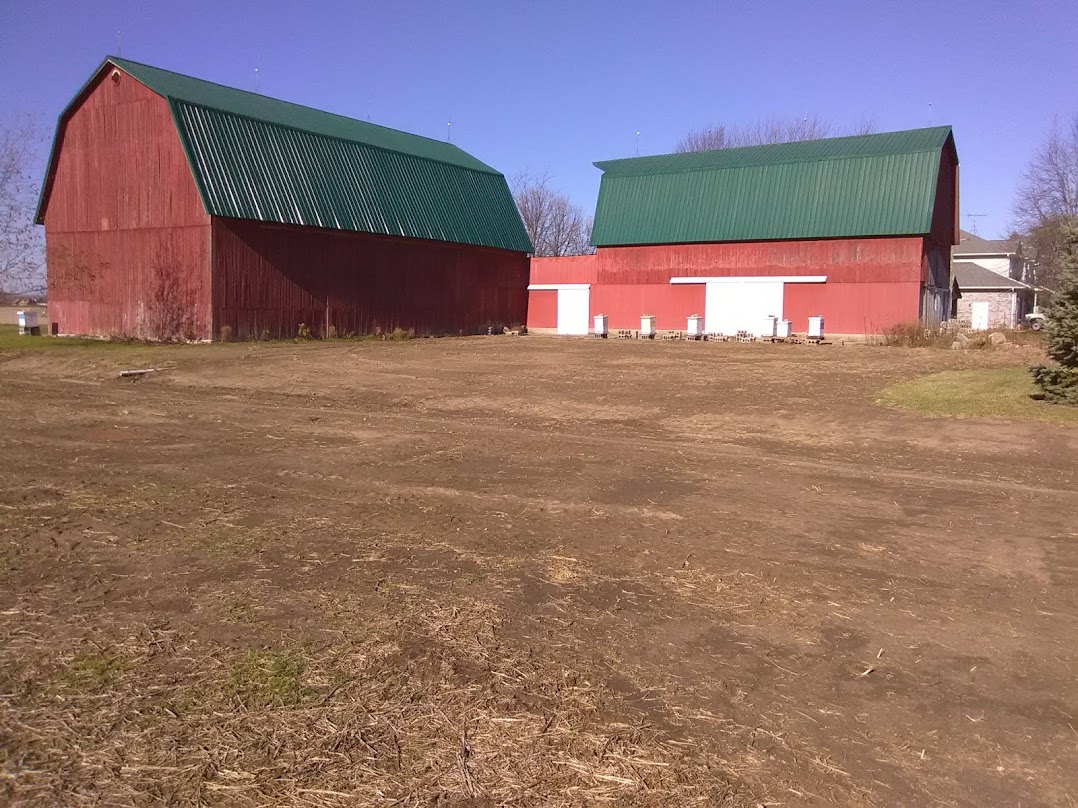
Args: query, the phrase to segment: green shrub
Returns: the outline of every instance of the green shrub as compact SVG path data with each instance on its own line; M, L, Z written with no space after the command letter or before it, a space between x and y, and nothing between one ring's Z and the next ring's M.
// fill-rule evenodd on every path
M303 340L308 340L313 339L313 335L309 326L305 323L300 323L298 327L297 338Z

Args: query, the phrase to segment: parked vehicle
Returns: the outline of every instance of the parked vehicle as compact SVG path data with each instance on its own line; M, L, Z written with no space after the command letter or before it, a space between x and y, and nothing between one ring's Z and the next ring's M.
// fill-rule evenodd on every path
M1035 311L1025 315L1024 319L1027 327L1031 330L1038 331L1043 328L1045 320L1043 313Z

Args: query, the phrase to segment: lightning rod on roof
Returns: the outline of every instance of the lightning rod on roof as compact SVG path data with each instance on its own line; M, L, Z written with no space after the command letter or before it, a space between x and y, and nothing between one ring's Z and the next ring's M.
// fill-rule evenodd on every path
M932 103L930 100L928 103L928 125L931 126L932 124Z
M254 71L254 93L260 93L260 85L259 68L255 66Z
M641 133L638 129L635 134L636 138L635 155L639 157L640 151L640 137Z
M447 142L452 143L451 131L452 123L451 114L447 123Z
M122 32L119 30L117 30L116 35L116 56L122 56Z

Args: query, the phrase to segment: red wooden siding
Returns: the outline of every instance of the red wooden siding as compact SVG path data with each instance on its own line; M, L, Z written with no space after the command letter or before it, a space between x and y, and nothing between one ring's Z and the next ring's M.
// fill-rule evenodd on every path
M295 336L300 323L306 323L315 335L323 335L331 325L342 335L400 328L423 334L472 334L525 324L527 309L528 257L524 254L473 246L310 228L274 225L236 219L213 219L213 307L217 329L227 325L238 338L258 338L264 331L276 337Z
M531 259L530 274L530 284L596 283L597 255L587 255L585 256L553 257L536 257Z
M791 321L794 332L807 332L808 317L816 315L825 316L825 333L847 335L878 334L899 323L916 321L919 315L921 286L919 282L877 283L833 283L829 281L823 284L808 284L788 283L784 285L783 318Z
M536 290L529 293L527 320L527 328L532 329L552 329L557 327L557 300L558 294L556 290Z
M166 102L123 72L115 82L107 70L85 93L64 120L58 144L58 161L44 216L50 317L61 333L154 337L165 322L182 322L187 336L210 336L209 218L199 197Z
M786 283L784 290L784 318L791 320L794 331L806 332L808 316L824 315L826 331L833 334L874 334L900 323L919 319L927 240L921 237L879 238L641 246L599 248L595 257L533 259L531 283L590 283L591 314L607 313L610 328L638 329L641 314L654 314L658 330L685 330L689 314L705 314L705 284L670 284L671 277L794 276L827 276L826 283ZM553 292L531 292L529 326L533 328L555 328L557 320Z
M761 242L743 242L598 248L597 283L667 283L671 277L810 275L828 275L828 282L849 283L897 282L920 279L922 238L908 237Z
M655 327L660 330L685 330L687 326L687 316L694 314L704 315L705 288L703 284L674 285L668 284L607 284L591 286L590 302L591 314L607 314L609 329L640 329L641 314L650 314L656 317Z

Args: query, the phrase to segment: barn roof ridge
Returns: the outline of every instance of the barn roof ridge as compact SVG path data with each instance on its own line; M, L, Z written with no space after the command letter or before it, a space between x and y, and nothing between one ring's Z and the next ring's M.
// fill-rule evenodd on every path
M337 135L318 132L295 125L266 119L261 117L236 112L223 107L174 96L165 96L171 108L175 109L174 104L181 104L226 115L231 118L241 119L268 126L305 134L393 154L406 154L412 158L451 166L456 169L471 171L483 174L505 175L491 167L479 168L423 155L404 152L385 146L357 140Z
M788 142L731 147L711 150L665 153L597 161L592 164L613 176L656 176L670 174L712 171L734 170L756 166L791 165L839 160L864 159L888 155L937 152L945 145L947 138L953 131L950 125L943 126ZM807 148L824 144L846 145L853 142L867 142L870 138L880 142L898 142L900 136L925 135L929 132L943 136L926 140L907 147L900 146L878 150L825 152L816 154L804 153ZM776 158L756 160L740 160L736 159L779 152ZM790 152L792 156L782 157L783 150ZM709 165L708 159L718 161Z
M487 173L501 174L496 169L484 163L454 144L311 106L243 89L124 58L109 55L101 65L112 64L127 72L154 92L167 99L218 110L224 113L350 142L358 143ZM358 136L358 132L350 136L341 132L289 120L289 113L299 113L311 116L307 124L332 121L341 125L366 130L367 137ZM221 93L225 96L232 95L266 107L260 114L249 108L237 109L206 93ZM398 140L396 147L369 137L371 135ZM410 142L413 146L421 144L432 151L406 148Z

